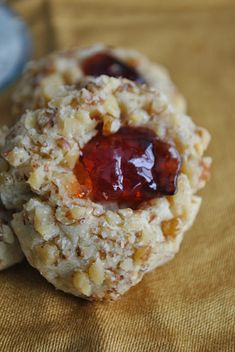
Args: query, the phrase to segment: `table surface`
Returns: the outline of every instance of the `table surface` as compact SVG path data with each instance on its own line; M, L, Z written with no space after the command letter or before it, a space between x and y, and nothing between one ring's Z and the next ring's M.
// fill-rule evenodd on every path
M25 19L33 33L36 58L56 49L99 42L136 48L158 62L167 66L174 80L188 100L188 111L196 123L209 129L213 138L207 154L213 157L212 177L206 188L202 191L203 203L196 222L184 239L181 250L174 260L145 277L142 283L133 288L118 302L105 304L91 304L57 291L25 262L5 271L0 274L0 300L1 304L0 327L0 351L7 351L166 351L234 351L234 306L234 283L235 263L234 258L235 206L234 161L235 139L235 83L235 0L170 0L165 2L158 0L118 0L68 0L34 1L20 0L9 2ZM0 111L1 123L12 123L10 112L10 96L14 87L0 95Z

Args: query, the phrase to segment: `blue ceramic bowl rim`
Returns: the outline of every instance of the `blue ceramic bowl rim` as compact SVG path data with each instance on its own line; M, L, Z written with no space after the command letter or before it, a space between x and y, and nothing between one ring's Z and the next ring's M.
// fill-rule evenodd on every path
M20 35L22 42L22 47L24 47L25 51L22 55L19 61L14 68L10 73L8 77L4 80L0 86L0 91L4 90L6 88L18 78L22 73L26 63L29 61L32 56L32 39L30 34L24 22L19 18L19 21L21 21L20 31ZM18 17L17 13L9 8L7 5L3 4L1 6L0 4L0 9L3 9L9 17Z

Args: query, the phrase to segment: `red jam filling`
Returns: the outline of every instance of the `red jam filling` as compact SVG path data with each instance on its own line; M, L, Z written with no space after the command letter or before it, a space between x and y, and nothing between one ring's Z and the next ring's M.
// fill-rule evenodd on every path
M99 52L89 57L82 62L82 69L85 75L97 77L103 74L108 76L115 77L119 77L126 78L135 82L141 84L145 83L144 80L134 67L131 66L120 60L105 52Z
M159 139L151 130L144 128L122 127L117 133L105 136L100 132L87 143L83 149L82 154L75 167L74 171L79 183L86 186L90 198L96 201L114 201L120 203L126 203L138 205L140 203L158 197L170 195L174 195L176 191L177 181L178 175L180 171L181 161L179 154L173 146Z

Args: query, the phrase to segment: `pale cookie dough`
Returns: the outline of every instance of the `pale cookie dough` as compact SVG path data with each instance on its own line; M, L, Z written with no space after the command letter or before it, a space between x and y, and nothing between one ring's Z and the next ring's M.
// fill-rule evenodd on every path
M4 208L0 201L0 270L5 269L21 261L24 256L17 239L13 232L13 231L9 223L11 219L11 213ZM8 129L5 125L0 130L0 149L4 145L5 139ZM7 165L5 161L0 157L0 170L2 171L7 169Z
M146 57L137 51L129 49L108 47L102 44L97 44L89 47L74 49L52 54L47 57L43 58L38 61L33 61L29 63L13 97L14 104L13 107L13 112L15 116L20 116L27 109L32 109L45 107L50 100L56 95L58 90L61 85L71 85L80 81L85 76L82 71L81 64L84 60L99 52L106 52L135 68L144 79L148 85L165 94L173 105L180 111L185 112L186 108L186 101L171 80L167 70L164 67L152 62Z
M94 80L81 82L81 90L64 87L56 98L50 102L48 108L34 111L29 111L21 117L9 134L2 154L9 165L9 170L1 174L0 188L3 192L2 196L5 206L12 209L19 208L21 203L22 210L14 215L12 226L18 237L22 248L29 262L40 271L43 276L57 288L81 297L92 300L115 299L141 280L144 274L172 259L178 250L185 231L191 226L200 207L201 199L194 193L206 183L211 158L204 158L203 154L210 140L209 133L204 129L196 126L189 117L175 111L164 95L135 84L131 81L102 76ZM163 140L176 146L180 152L183 166L178 181L178 192L173 196L163 197L142 203L136 210L129 208L119 208L117 204L97 203L85 198L81 199L76 197L80 186L73 172L74 167L81 149L97 132L97 125L103 122L103 134L115 133L122 126L144 126L152 129ZM10 199L8 194L4 197L4 182L11 180L12 194L19 196ZM26 186L24 195L21 186Z
M13 232L13 231L9 223L10 220L8 212L4 210L4 209L1 205L0 208L0 270L6 269L7 268L15 264L20 262L23 258L24 256L17 239Z

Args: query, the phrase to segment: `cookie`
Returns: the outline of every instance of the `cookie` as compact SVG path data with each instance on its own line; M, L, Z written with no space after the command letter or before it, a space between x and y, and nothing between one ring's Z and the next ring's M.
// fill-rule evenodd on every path
M2 270L22 261L22 260L24 256L19 244L19 243L11 227L9 224L10 218L9 219L9 214L1 205L0 207L0 270Z
M111 47L100 44L97 44L90 47L69 50L52 54L45 58L35 61L29 63L14 95L13 101L14 101L13 111L15 116L19 116L27 109L44 108L54 95L56 95L58 90L61 85L74 85L86 76L92 75L97 76L102 74L125 77L141 83L145 83L150 86L166 94L172 104L180 111L184 112L186 109L186 101L171 80L167 70L163 67L150 61L148 58L136 51L128 49Z
M128 80L102 76L95 79L85 80L80 83L80 90L69 87L63 87L47 108L26 112L9 132L2 155L9 166L9 170L0 174L0 187L5 206L14 212L12 225L28 261L50 282L58 289L89 300L115 299L141 280L144 274L172 259L178 251L185 232L191 226L200 207L201 199L196 193L205 183L208 177L211 159L203 156L210 139L209 133L203 128L196 126L188 116L177 112L168 102L165 96L145 86L140 86ZM112 183L113 190L117 190L120 198L112 198L109 191L100 199L94 187L110 187L109 179L118 178L118 183ZM129 158L123 168L120 161L120 153L126 152L120 136L127 130L125 139L129 144L128 152ZM95 179L91 177L93 171L97 172L110 157L110 151L114 152L109 167L102 170L98 186ZM89 155L89 149L92 145L99 158L99 168L92 168L92 149ZM5 181L11 179L11 191L14 197L4 196ZM121 176L119 171L129 167L130 162L133 167L130 175ZM139 133L138 149L131 137L131 133ZM134 174L138 174L136 188L132 186ZM110 148L102 149L99 157L99 147L108 143ZM148 180L156 173L157 184ZM140 175L144 177L143 184L138 183ZM130 206L131 195L136 198ZM141 148L145 148L145 154L141 156ZM138 164L141 157L145 166ZM152 154L157 161L152 164ZM153 142L149 144L148 134ZM155 142L158 148L153 152ZM87 169L79 167L86 164ZM116 138L118 144L112 142ZM99 144L95 138L100 138Z
M7 211L4 207L0 201L0 270L5 269L21 261L24 256L17 239L13 232L13 231L10 225L11 217L11 212ZM4 125L0 130L0 147L1 149L5 142L5 137L8 132L8 128ZM7 163L0 157L0 171L7 170Z

